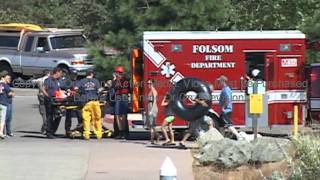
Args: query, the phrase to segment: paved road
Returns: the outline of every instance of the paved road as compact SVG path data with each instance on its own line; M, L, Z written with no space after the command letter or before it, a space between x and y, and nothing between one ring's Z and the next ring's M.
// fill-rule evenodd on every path
M61 136L59 139L49 140L43 137L39 132L41 124L41 119L37 107L36 90L20 90L14 101L14 128L15 137L0 141L0 180L42 180L47 179L62 180L85 179L91 180L102 179L123 179L127 180L144 179L150 180L155 179L159 179L159 169L166 156L170 157L177 168L178 174L178 179L188 180L193 179L192 168L192 158L189 150L171 149L156 148L148 146L146 139L142 140L136 140L124 141L109 139L84 141L79 139L71 140L63 137L64 131L64 122L61 123L58 132ZM147 135L143 133L137 137L144 137Z

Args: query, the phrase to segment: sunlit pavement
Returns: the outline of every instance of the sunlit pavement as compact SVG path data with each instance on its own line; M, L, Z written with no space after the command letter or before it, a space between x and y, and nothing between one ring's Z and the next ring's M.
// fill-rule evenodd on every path
M178 179L193 179L192 168L192 159L190 151L186 150L156 147L152 147L147 144L147 133L133 133L134 140L125 141L121 140L107 139L97 140L93 138L89 141L78 139L71 140L63 137L64 131L64 118L61 123L58 132L61 138L50 140L45 138L39 133L42 121L38 112L36 93L36 89L17 89L17 96L14 101L14 111L13 126L15 137L6 139L0 141L0 180L30 179L34 180L55 179L59 180L84 179L140 179L159 179L159 170L166 156L171 158L177 169Z

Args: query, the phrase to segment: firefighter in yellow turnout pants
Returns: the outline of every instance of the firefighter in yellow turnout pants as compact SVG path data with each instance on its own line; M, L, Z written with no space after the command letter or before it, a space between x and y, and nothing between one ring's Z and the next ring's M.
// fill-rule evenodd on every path
M97 139L101 139L103 134L102 129L102 123L101 112L98 93L99 93L100 89L100 84L98 80L94 78L94 74L93 71L89 70L86 75L86 78L80 80L77 85L75 89L79 91L80 95L80 99L84 105L82 109L83 123L83 130L84 128L83 135L84 139L89 140L90 138L90 129L91 125L93 126L93 130L97 138Z

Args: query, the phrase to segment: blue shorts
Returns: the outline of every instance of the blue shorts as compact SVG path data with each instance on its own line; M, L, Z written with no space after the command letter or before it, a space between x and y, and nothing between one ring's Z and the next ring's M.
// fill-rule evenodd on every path
M122 100L117 100L115 101L114 114L117 115L127 115L128 111L128 101Z

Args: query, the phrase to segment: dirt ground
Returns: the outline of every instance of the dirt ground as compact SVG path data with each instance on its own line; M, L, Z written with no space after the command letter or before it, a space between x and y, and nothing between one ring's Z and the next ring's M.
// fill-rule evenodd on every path
M252 165L246 165L231 169L223 169L214 165L206 166L202 166L195 158L193 164L193 168L194 176L195 180L250 180L257 180L264 179L271 176L272 172L276 170L280 172L286 172L287 168L288 168L286 160L284 160L280 162L261 164L257 165L258 164ZM197 150L193 150L193 154L197 154Z

